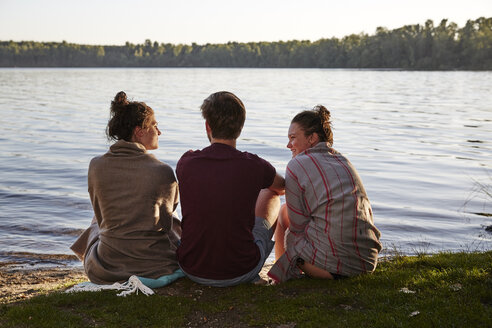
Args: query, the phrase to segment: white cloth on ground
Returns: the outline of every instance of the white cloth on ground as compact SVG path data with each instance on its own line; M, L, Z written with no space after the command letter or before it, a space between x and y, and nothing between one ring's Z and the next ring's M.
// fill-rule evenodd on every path
M155 294L151 288L158 288L163 287L180 278L184 277L184 273L179 269L172 274L163 276L157 279L144 278L133 275L125 283L116 283L109 285L101 285L90 282L83 282L73 286L64 292L68 293L90 291L92 292L104 290L115 290L122 291L116 295L119 296L125 296L136 293L137 294L140 292L147 296Z

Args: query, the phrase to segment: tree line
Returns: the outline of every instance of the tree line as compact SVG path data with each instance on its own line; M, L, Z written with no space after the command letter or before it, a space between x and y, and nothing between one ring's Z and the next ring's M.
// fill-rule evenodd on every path
M123 46L106 46L82 45L64 42L0 41L0 67L247 67L270 68L372 68L434 70L450 70L454 69L475 70L492 70L492 18L481 17L475 20L468 20L465 26L460 28L454 23L444 19L436 26L432 20L427 20L424 25L408 25L391 30L379 26L373 34L354 34L341 38L321 39L313 42L294 40L290 41L211 44L199 45L194 43L190 45L153 42L147 39L143 44L133 44L128 42Z

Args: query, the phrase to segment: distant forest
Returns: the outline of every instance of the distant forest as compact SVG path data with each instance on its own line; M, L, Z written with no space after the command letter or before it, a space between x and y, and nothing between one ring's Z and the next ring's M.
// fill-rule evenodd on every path
M435 26L433 20L427 20L424 25L408 25L391 30L379 26L373 35L363 34L354 34L341 38L321 39L313 42L307 41L251 42L247 43L230 42L223 44L188 45L153 42L147 39L143 44L133 44L128 42L123 46L95 46L60 42L0 41L0 67L247 67L270 68L364 68L426 70L492 70L492 18L481 17L475 20L469 20L463 28L459 28L456 24L445 19Z

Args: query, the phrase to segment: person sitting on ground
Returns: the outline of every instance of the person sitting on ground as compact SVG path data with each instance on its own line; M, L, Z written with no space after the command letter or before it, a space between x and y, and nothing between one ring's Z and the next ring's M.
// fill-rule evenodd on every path
M280 207L280 195L284 193L284 180L270 163L254 154L237 150L235 145L244 124L246 112L242 101L232 93L224 91L212 94L204 100L201 109L205 122L206 131L211 145L201 150L187 152L182 156L177 165L176 172L179 184L182 214L182 240L177 252L180 267L191 280L204 285L223 287L243 283L260 281L259 274L274 245L271 240Z
M286 168L286 203L281 210L275 235L275 251L276 261L268 274L275 282L282 282L294 278L302 277L302 271L309 276L317 278L335 279L373 271L376 267L378 254L381 249L380 233L373 223L373 215L370 204L361 180L356 170L347 158L332 148L333 140L329 111L323 106L316 106L313 110L303 111L294 117L289 128L287 146L292 152L292 158Z
M170 166L158 160L147 150L158 149L158 138L161 132L158 128L153 109L142 102L128 101L125 92L119 92L111 103L111 116L106 129L108 139L116 140L107 153L91 160L88 173L89 194L94 212L94 219L90 227L79 238L71 248L83 260L85 271L91 282L98 284L107 284L126 281L132 275L154 279L174 273L179 268L176 256L176 251L181 233L180 222L172 215L178 203L179 191L173 170Z

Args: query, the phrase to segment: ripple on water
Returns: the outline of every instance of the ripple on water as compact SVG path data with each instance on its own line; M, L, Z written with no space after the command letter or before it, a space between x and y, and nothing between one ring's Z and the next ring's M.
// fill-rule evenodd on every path
M490 187L492 172L492 113L490 109L492 84L490 72L405 72L358 70L286 69L1 69L0 82L2 86L0 127L5 133L0 138L0 248L4 252L23 253L70 254L68 247L93 218L87 190L87 167L91 158L104 153L109 144L104 135L110 102L117 91L124 90L135 100L142 100L154 108L162 132L159 149L152 152L174 168L180 156L187 150L203 148L208 145L199 106L210 93L220 90L231 90L243 100L247 110L247 120L237 147L256 153L272 162L282 175L291 155L286 147L288 126L294 114L322 103L331 111L334 130L334 147L347 156L358 170L373 206L377 228L381 229L384 246L396 245L404 252L411 253L422 247L430 250L458 250L468 243L482 242L492 249L491 241L478 236L492 223L492 218L471 213L492 213L490 199L483 199L474 194L476 180Z

